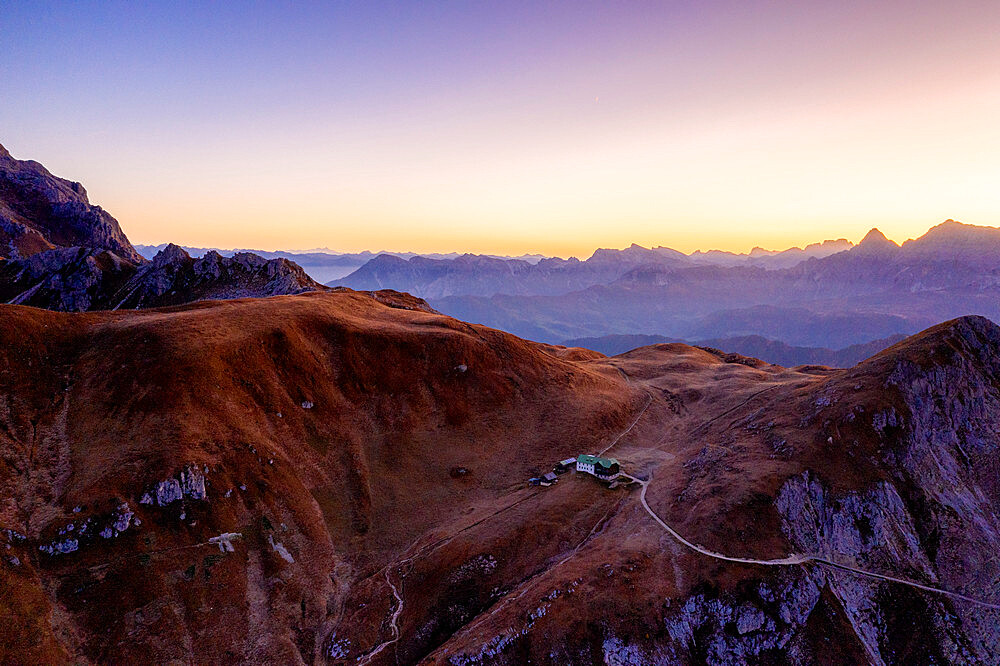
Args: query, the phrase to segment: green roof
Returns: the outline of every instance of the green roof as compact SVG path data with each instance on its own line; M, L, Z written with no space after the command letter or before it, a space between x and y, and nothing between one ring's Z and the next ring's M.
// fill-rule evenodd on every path
M583 454L583 455L578 456L577 460L579 463L588 464L609 468L613 465L619 462L615 459Z

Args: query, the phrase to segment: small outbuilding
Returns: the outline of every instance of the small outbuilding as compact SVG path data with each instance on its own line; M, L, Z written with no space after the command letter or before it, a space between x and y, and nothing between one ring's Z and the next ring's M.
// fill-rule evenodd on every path
M536 486L549 487L558 481L558 477L552 472L549 472L539 477L533 477L528 480L529 485Z
M576 464L576 458L568 458L559 462L554 466L553 471L557 474L562 474L567 472L574 468Z

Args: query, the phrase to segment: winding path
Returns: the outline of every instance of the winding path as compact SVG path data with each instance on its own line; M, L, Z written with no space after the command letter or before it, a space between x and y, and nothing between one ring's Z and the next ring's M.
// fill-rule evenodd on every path
M651 509L646 499L646 492L650 481L638 479L629 475L623 475L642 486L640 497L641 504L650 516L676 540L686 547L708 557L729 562L767 566L792 566L810 563L815 563L859 575L883 581L893 582L992 609L1000 610L1000 605L966 596L959 593L926 585L909 580L877 573L834 562L819 556L792 554L785 558L768 560L734 557L709 550L686 539L664 521Z
M600 451L598 455L602 456L617 444L621 438L633 429L653 401L653 396L647 392L647 402L629 426L618 435L610 444Z
M366 580L380 572L384 572L386 581L390 588L396 604L389 619L389 625L392 632L392 637L380 643L369 651L358 657L357 663L361 665L367 664L378 654L390 645L398 641L401 635L398 625L398 620L403 610L404 602L402 593L404 580L407 574L403 569L417 559L429 554L443 545L449 542L460 534L507 510L512 508L538 495L541 491L537 490L481 518L446 537L441 538L420 548L415 552L392 564L388 564L378 571L362 580ZM392 582L390 576L392 568L400 572L400 585L398 589ZM407 551L412 550L416 545L416 541Z
M580 550L594 539L597 535L601 534L610 521L609 517L612 513L612 509L616 510L620 508L626 498L622 498L615 506L609 508L588 533L571 551L552 566L543 566L527 577L516 583L513 588L498 603L481 610L476 618L459 630L466 634L471 632L488 618L497 614L500 610L522 598L531 587L535 580L553 571L578 554ZM515 596L510 596L515 589L519 590Z
M390 618L390 627L392 631L392 638L383 642L371 651L358 660L358 664L368 664L373 658L390 645L399 640L400 632L398 625L398 619L402 612L403 606L403 599L400 593L390 579L390 573L387 568L385 572L386 581L391 589L396 602L396 606Z

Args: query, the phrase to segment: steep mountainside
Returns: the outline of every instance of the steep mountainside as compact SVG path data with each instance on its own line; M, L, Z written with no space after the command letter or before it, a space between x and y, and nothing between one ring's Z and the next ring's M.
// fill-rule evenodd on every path
M205 302L164 310L71 314L0 305L0 627L0 661L28 663L249 662L365 664L676 663L995 663L1000 652L998 625L1000 594L997 457L1000 439L1000 329L980 317L951 321L898 344L849 370L775 368L758 360L675 344L650 346L610 359L582 350L541 345L434 313L408 295L344 291L272 298ZM609 489L582 473L564 475L549 489L525 481L568 455L606 451L643 483Z
M104 210L89 203L86 191L81 184L53 176L39 162L15 160L4 147L0 144L0 257L16 258L29 256L56 246L66 247L79 246L112 252L124 259L136 263L142 260L122 231L117 221Z

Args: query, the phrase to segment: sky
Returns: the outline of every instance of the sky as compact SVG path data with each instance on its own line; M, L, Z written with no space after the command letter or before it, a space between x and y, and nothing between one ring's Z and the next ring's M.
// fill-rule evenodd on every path
M680 250L784 248L841 236L856 242L873 226L901 242L948 218L996 227L1000 220L1000 1L601 2L383 2L252 3L31 2L0 3L0 142L17 158L38 160L58 175L84 183L92 200L116 216L133 243L299 250L309 248L589 256L596 247L667 246Z

